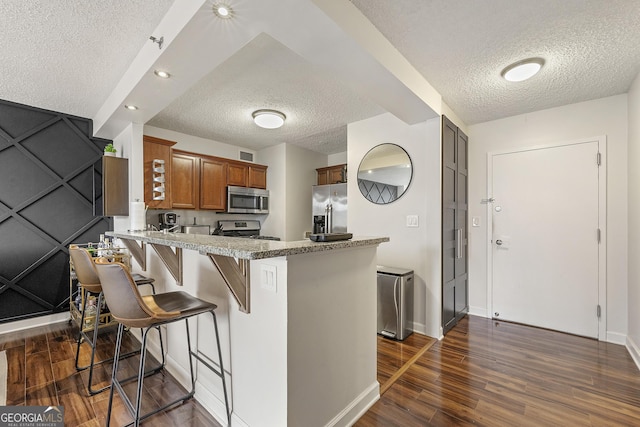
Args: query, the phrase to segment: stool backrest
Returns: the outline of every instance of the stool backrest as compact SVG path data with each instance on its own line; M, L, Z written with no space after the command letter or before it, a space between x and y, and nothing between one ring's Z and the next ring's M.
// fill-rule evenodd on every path
M97 294L101 291L101 283L96 271L94 263L89 253L86 249L71 245L69 248L69 252L77 278L81 285L86 289Z
M145 327L151 324L155 319L152 317L153 313L148 309L139 292L135 283L127 269L122 263L110 263L106 260L102 259L98 259L95 266L102 285L102 289L108 304L112 316L119 322L130 327Z

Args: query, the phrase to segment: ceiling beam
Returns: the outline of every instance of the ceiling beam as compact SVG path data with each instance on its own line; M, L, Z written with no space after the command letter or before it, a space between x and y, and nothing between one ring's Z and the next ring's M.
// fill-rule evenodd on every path
M255 2L237 2L233 19L224 20L215 17L208 0L176 0L152 35L165 38L162 50L151 40L145 45L111 94L93 119L95 134L105 138L115 138L132 122L144 124L201 79L237 52L259 34L266 33L327 74L343 82L347 88L361 94L407 123L413 124L439 116L441 107L441 97L355 7L347 0L263 0ZM153 75L153 69L165 69L173 75L170 79L162 80ZM126 110L123 104L134 104L140 108L136 111Z

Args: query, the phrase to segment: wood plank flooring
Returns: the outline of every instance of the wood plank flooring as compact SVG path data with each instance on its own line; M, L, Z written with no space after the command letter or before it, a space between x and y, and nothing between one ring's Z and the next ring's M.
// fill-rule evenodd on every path
M27 330L0 335L0 350L6 350L8 367L7 380L7 405L34 405L64 405L65 426L90 427L105 425L108 406L108 390L90 397L86 389L88 370L77 372L75 368L75 359L77 328L65 322ZM210 414L192 398L186 403L155 415L146 420L142 425L155 426L205 427L220 426ZM185 391L169 374L161 373L145 379L143 397L143 413L152 410L180 396ZM115 327L100 333L97 353L99 361L111 358L115 347ZM123 426L133 421L122 401L116 393L111 421L111 426ZM110 382L112 363L105 363L94 369L94 383L96 390ZM136 356L121 361L123 375L135 375L140 358ZM126 334L122 352L138 349L140 343ZM90 357L90 347L83 343L80 355L80 366L86 365ZM130 397L135 397L135 384L128 384L125 388ZM148 358L147 366L155 362Z
M356 424L361 427L378 426L455 426L475 425L499 426L640 426L640 373L625 347L546 330L471 316L467 316L463 321L421 355Z
M624 347L545 330L469 316L439 341L414 333L401 343L378 337L378 377L383 393L381 399L357 422L355 426L442 426L475 425L498 426L640 426L640 373ZM76 329L65 323L0 335L0 350L7 350L8 376L7 405L65 405L65 426L99 426L105 424L108 399L108 391L89 398L86 391L87 371L77 373L74 366ZM156 426L220 426L194 399L185 404L151 417L143 425ZM161 374L145 380L144 409L156 407L184 390L169 376ZM99 356L107 359L114 348L114 333L108 332L100 335ZM117 396L112 425L121 427L132 420ZM106 363L96 372L98 385L109 380L111 364ZM137 358L126 360L130 372L136 370ZM89 356L88 346L83 346L81 361L86 362ZM132 338L127 344L130 350L139 344Z

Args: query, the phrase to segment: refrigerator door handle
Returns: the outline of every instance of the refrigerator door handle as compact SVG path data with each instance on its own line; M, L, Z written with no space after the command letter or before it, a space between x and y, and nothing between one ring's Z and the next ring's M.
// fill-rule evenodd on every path
M326 205L326 232L328 233L332 233L333 231L333 220L332 216L333 210L332 212L333 207L331 203L330 203Z

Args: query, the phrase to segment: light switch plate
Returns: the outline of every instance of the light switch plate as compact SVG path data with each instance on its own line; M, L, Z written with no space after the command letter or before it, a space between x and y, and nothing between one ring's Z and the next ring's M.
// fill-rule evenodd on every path
M419 222L418 215L407 215L406 218L406 226L409 227L417 227L419 226Z
M277 292L277 267L273 265L263 264L262 263L260 271L260 283L262 288L269 291Z
M480 217L476 216L472 217L472 227L480 227Z

